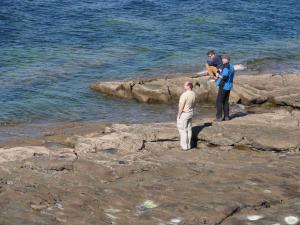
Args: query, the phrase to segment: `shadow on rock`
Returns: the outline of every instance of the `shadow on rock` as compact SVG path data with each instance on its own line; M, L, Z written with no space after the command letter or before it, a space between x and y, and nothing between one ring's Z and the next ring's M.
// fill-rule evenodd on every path
M204 128L212 126L212 123L208 122L209 123L205 123L202 125L198 126L194 126L192 129L192 147L195 148L197 147L198 136L199 134Z
M237 112L232 114L231 113L230 118L233 119L246 116L250 114L254 114L256 112Z

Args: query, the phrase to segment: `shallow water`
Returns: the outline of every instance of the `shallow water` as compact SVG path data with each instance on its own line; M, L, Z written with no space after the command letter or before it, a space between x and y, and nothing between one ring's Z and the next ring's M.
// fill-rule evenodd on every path
M204 64L206 50L215 49L222 53L230 53L235 64L241 63L251 70L283 73L288 72L298 73L300 69L300 35L299 14L300 4L299 0L288 0L284 3L273 0L263 2L254 0L249 1L233 0L229 1L175 0L125 0L107 1L85 0L78 1L62 0L38 0L34 1L24 0L2 0L0 10L0 105L0 124L22 124L96 120L101 121L133 122L165 120L174 114L172 106L148 105L106 97L92 92L88 87L91 83L101 80L127 79L131 77L150 76L168 72L199 72Z

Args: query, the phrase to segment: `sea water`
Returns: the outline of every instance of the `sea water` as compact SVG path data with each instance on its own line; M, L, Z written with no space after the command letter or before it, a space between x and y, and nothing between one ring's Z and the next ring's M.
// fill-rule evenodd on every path
M246 68L250 71L280 73L300 73L300 0L288 0L284 1L272 0L265 1L257 0L118 0L111 1L97 0L0 0L0 125L50 123L78 121L134 122L174 120L176 115L174 106L151 104L139 104L134 101L122 100L95 93L89 89L89 85L97 81L117 80L160 75L165 73L186 72L200 72L206 60L206 51L213 49L221 54L225 53L230 54L234 64L240 64L240 68Z

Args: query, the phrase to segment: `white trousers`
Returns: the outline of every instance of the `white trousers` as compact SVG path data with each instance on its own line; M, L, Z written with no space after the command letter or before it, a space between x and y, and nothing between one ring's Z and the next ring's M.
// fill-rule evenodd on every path
M192 122L193 112L189 112L185 113L186 112L182 113L179 119L177 117L177 126L180 136L180 144L182 149L185 150L189 149L191 148L192 130Z

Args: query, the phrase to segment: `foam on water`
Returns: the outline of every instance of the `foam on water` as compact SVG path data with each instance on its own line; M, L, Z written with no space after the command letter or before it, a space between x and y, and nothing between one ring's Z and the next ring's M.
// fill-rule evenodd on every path
M241 64L236 64L238 65L234 65L234 69L237 71L242 71L247 69L247 67ZM201 71L196 74L200 76L205 76L207 73L207 71L205 70Z
M237 71L242 71L247 69L247 67L241 64L236 64L238 65L234 65L234 69Z

